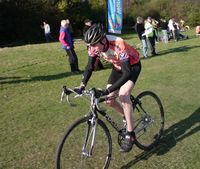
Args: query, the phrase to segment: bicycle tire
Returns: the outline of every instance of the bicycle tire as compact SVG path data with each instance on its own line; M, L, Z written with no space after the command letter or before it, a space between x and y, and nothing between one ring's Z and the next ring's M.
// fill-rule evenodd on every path
M110 133L108 129L103 121L99 119L96 121L98 122L96 130L94 147L93 150L93 154L89 157L85 157L82 152L83 145L87 145L90 144L91 139L89 138L88 131L90 132L91 127L90 116L88 116L80 119L73 123L65 133L59 144L57 148L56 155L56 161L55 159L56 165L56 169L95 169L93 168L98 169L102 168L107 169L110 163L112 151L112 141ZM87 143L84 143L86 139L87 138L88 139Z
M164 120L165 122L164 115L164 111L163 106L159 97L154 93L150 91L145 91L141 93L134 99L133 104L133 110L134 124L135 128L134 130L136 134L136 139L135 143L140 149L144 150L148 150L152 148L158 144L159 142L164 129ZM145 111L146 113L143 112Z

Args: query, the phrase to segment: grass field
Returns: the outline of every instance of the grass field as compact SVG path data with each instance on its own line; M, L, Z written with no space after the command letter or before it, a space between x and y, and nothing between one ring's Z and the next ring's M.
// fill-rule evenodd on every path
M70 87L78 86L82 78L81 74L71 74L68 62L66 58L65 53L60 47L59 43L28 45L9 48L0 48L0 154L0 169L53 169L56 147L66 128L75 120L87 113L87 107L85 101L80 100L76 100L78 105L73 108L64 103L60 103L60 91L62 86L66 85ZM159 146L148 152L144 152L136 147L129 153L125 154L120 153L116 135L112 129L111 132L113 139L113 156L110 169L127 169L131 168L138 169L200 169L200 65L200 38L194 37L193 30L185 33L191 37L187 40L165 44L160 43L156 44L159 56L141 60L142 64L142 71L133 94L136 95L142 91L147 90L151 90L158 94L163 103L166 117L165 131ZM94 72L90 81L87 87L104 87L107 81L107 77L110 72L110 68L105 70ZM81 42L74 45L79 59L80 69L83 70L87 62L87 54L85 44ZM122 36L131 44L138 44L139 41L136 35L127 34ZM110 110L109 113L113 118L117 118L116 114Z

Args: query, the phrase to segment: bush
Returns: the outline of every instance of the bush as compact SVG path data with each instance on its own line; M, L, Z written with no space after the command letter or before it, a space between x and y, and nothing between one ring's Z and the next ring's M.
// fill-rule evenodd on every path
M91 19L95 22L100 22L106 25L105 1L94 0L90 1L70 0L61 0L55 4L56 0L0 0L0 34L4 36L0 36L0 46L10 43L18 42L31 43L40 42L45 41L43 31L40 26L43 20L47 20L51 27L52 32L54 37L57 39L59 33L60 21L62 19L69 18L71 22L75 36L82 36L83 21L87 18ZM163 18L168 19L173 17L178 21L182 19L191 27L195 26L200 24L200 2L197 0L147 0L143 1L139 0L130 1L128 3L124 0L124 4L130 4L130 6L124 6L123 33L125 29L130 28L135 24L135 20L137 16L141 16L147 19L147 16L151 16L157 19ZM51 1L53 3L48 3Z
M162 18L169 19L173 17L178 21L181 19L185 20L187 24L189 24L191 26L196 26L200 21L200 2L197 0L184 0L186 1L180 0L152 0L150 1L145 3L141 1L138 2L141 2L136 5L137 4L132 4L131 9L129 14L131 17L135 19L137 16L141 16L145 18L148 16L151 16L155 18L156 19Z

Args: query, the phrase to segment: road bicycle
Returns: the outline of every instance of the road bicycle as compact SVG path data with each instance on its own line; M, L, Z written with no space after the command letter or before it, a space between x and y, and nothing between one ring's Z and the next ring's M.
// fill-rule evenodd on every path
M93 88L88 90L84 90L80 96L73 90L64 86L61 97L63 100L64 94L69 104L71 104L69 97L73 92L76 97L85 97L90 101L89 112L87 115L79 119L70 126L66 131L59 144L57 148L56 155L55 165L57 169L108 169L111 160L112 154L112 138L109 129L108 129L106 121L115 129L118 135L118 143L120 147L123 142L126 134L126 122L123 127L119 127L119 124L110 117L106 112L106 110L100 107L100 103L104 102L109 98L105 97L95 98L97 89ZM161 101L157 95L151 91L144 91L135 98L132 94L130 98L132 103L133 109L133 117L134 130L136 134L136 139L134 144L139 148L143 150L148 150L152 148L158 144L164 129L164 110ZM101 119L99 115L102 115Z

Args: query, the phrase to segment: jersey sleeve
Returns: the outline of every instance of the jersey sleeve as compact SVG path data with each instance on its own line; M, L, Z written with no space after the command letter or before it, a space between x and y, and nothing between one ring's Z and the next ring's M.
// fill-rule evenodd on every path
M86 86L88 81L89 81L90 78L94 69L95 61L96 61L96 57L94 56L95 57L88 56L88 63L85 69L83 76L82 83Z
M131 61L127 60L123 62L122 63L122 68L121 72L122 70L122 75L112 86L108 88L109 93L110 93L118 89L127 82L129 78L131 75L131 69L130 62Z

